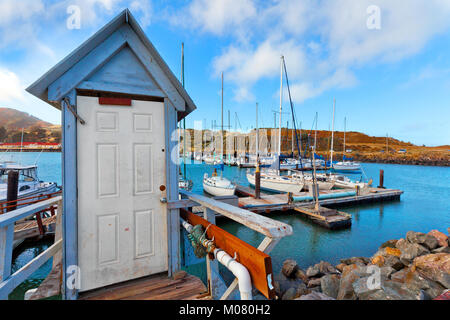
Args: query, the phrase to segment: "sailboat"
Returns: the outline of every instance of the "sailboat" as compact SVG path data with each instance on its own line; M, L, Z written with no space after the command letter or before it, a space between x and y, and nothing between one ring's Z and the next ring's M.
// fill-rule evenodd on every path
M203 190L207 193L214 196L229 196L234 195L236 187L232 182L223 176L223 169L224 165L223 160L223 139L224 135L223 124L223 72L222 75L222 94L221 105L222 117L221 121L222 141L222 145L220 149L219 147L221 153L220 158L220 168L221 172L218 176L215 168L214 172L210 178L207 173L204 174L203 181Z
M186 127L185 118L183 118L183 145L184 143L183 152L183 168L184 166L183 174L180 173L178 185L179 189L182 189L187 191L191 191L193 187L193 181L187 179L186 174ZM184 43L182 43L182 50L181 71L181 81L183 88L184 86Z
M304 188L305 184L303 174L287 176L282 176L280 173L280 159L281 151L281 135L282 113L282 104L283 82L283 71L286 71L286 80L287 78L287 73L285 68L284 57L281 55L281 64L280 87L280 107L278 143L278 151L275 156L274 163L276 169L270 169L260 172L260 188L264 190L275 192L287 192L298 193ZM255 174L248 171L246 175L248 181L251 186L255 186Z
M332 164L332 168L337 172L357 173L361 172L361 164L358 162L346 160L345 154L346 150L345 148L346 128L346 118L344 118L344 134L343 155L343 160L334 164Z

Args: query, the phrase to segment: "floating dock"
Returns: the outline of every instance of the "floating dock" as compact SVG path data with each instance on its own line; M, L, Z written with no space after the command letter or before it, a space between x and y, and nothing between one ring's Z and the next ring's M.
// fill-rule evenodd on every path
M271 194L261 191L259 200L255 198L255 189L246 186L238 185L236 188L236 195L239 197L238 202L238 206L244 209L257 213L270 213L276 211L287 211L292 210L300 213L309 218L314 222L331 229L345 228L351 225L351 216L339 211L333 210L328 208L324 208L324 214L318 216L312 211L308 209L313 202L313 198L309 192L302 192L290 195L286 194ZM374 188L370 187L361 190L349 189L337 189L326 191L321 190L319 197L319 204L322 208L327 207L343 206L386 201L399 200L403 191L395 189Z

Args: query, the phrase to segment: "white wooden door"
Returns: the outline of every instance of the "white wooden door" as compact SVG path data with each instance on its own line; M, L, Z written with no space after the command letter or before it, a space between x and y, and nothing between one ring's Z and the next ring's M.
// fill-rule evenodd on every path
M100 105L96 97L77 96L77 112L86 122L85 126L77 123L78 216L78 257L81 276L81 291L88 290L168 270L166 206L160 203L161 196L160 185L165 185L164 103L160 102L141 101L133 100L131 106L116 106Z

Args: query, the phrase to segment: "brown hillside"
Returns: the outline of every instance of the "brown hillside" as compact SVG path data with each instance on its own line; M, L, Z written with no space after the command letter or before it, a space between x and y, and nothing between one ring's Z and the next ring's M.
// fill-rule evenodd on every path
M8 130L27 129L33 127L46 127L53 125L35 117L27 113L19 111L14 109L8 108L0 108L0 127L3 127Z

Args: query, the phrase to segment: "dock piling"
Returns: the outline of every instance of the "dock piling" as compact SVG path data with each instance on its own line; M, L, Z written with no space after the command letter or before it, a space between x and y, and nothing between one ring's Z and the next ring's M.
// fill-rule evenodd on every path
M386 188L384 186L384 170L380 169L379 185L378 188L382 188L382 189Z
M260 172L258 164L255 173L255 199L260 199Z
M8 205L7 210L7 212L15 210L17 205L18 190L18 186L19 172L17 171L12 170L8 172L7 197L7 202L11 205ZM14 201L15 202L10 202L10 201Z

